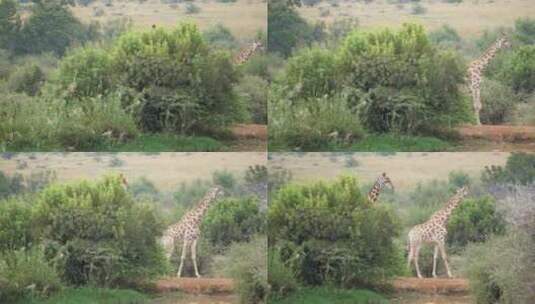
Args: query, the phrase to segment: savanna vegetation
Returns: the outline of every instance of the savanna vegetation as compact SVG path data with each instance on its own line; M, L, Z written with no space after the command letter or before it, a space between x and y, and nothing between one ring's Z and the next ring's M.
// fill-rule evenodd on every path
M133 180L126 189L117 175L109 175L94 181L58 183L52 173L28 176L2 174L0 180L1 195L0 204L0 302L5 303L122 303L151 303L159 297L153 293L155 280L164 276L176 274L178 266L175 255L167 262L159 238L167 225L177 222L184 213L193 207L209 187L216 183L224 187L228 195L207 211L201 226L203 237L199 246L200 271L204 276L227 277L235 280L241 303L259 303L265 301L268 292L267 275L266 203L263 189L267 189L267 182L261 166L252 167L241 176L224 171L214 171L213 178L180 185L173 191L161 191L147 178ZM184 276L194 274L188 259Z
M270 149L274 151L291 150L312 151L316 150L391 151L434 151L455 150L461 139L456 130L457 125L474 123L471 97L466 85L466 72L469 62L477 58L503 34L510 40L512 47L499 52L486 71L481 94L484 101L481 119L484 124L534 124L533 99L535 69L531 66L535 59L533 42L535 35L533 18L519 18L512 27L489 29L473 39L462 37L449 25L428 31L422 24L406 23L399 27L363 28L356 17L337 17L331 22L324 22L321 18L311 21L300 14L299 6L315 6L319 1L270 1L268 19L269 52L285 59L270 86L269 107ZM337 1L332 1L332 9L338 9Z
M0 149L6 151L60 150L91 151L206 151L229 150L234 140L229 127L236 123L250 123L265 124L267 99L265 73L267 68L261 53L242 65L235 64L233 58L240 50L240 46L249 46L248 42L238 40L225 26L215 25L202 31L193 23L178 23L172 28L155 27L151 29L134 28L130 19L114 19L105 23L81 21L73 13L73 9L85 3L73 1L34 1L25 4L12 0L1 0L0 5L0 90L3 96L1 103ZM263 41L264 33L258 32L257 39Z
M372 185L359 183L358 177L342 176L331 182L298 183L287 180L273 192L268 214L269 226L269 253L268 268L272 303L312 303L324 301L331 303L387 303L390 296L389 285L395 276L415 276L414 270L406 267L406 242L409 229L425 221L446 202L459 187L468 186L469 194L451 216L448 222L447 252L454 276L469 278L472 295L478 303L529 303L533 297L533 269L535 244L533 225L535 184L535 154L511 154L504 166L490 166L482 170L480 177L469 176L462 171L454 171L440 179L423 182L410 189L396 188L396 192L384 190L379 203L370 204L365 195ZM424 276L431 277L433 248L424 246L421 251L419 264ZM445 269L439 259L438 276L445 276Z

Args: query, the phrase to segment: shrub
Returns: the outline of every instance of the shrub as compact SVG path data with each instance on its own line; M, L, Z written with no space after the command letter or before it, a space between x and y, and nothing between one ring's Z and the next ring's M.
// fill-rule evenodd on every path
M29 248L33 241L32 232L31 206L24 201L24 199L13 198L5 201L0 201L0 254L8 251Z
M27 250L21 249L21 250L6 252L0 255L0 301L7 303L12 303L22 299L36 297L43 298L52 294L58 291L63 287L59 276L52 266L47 261L44 253L41 248L35 247Z
M335 64L335 60L331 51L318 48L305 49L290 58L286 67L284 83L288 85L289 89L293 91L295 98L323 97L326 95L331 95L337 88L337 72Z
M18 37L22 23L21 18L17 10L18 2L11 0L4 0L0 2L0 44L2 47L2 49L13 50L15 49Z
M469 243L476 242L483 242L487 240L495 234L503 234L505 231L505 222L503 217L496 209L496 202L489 196L476 199L465 199L453 212L448 222L448 244L454 246L465 246Z
M30 63L17 68L13 71L9 77L8 82L8 89L13 92L20 93L25 93L31 96L37 95L45 79L45 76L42 70L36 65Z
M293 104L289 100L279 99L275 96L270 100L268 108L268 117L270 129L269 136L271 145L278 145L306 150L311 150L324 148L330 145L343 144L347 144L362 137L364 133L359 121L353 113L345 100L338 96L331 98L316 98L298 102Z
M203 37L207 43L215 46L229 49L233 49L236 47L237 43L236 39L228 28L219 23L210 27L203 32Z
M56 260L60 274L68 282L75 285L91 283L100 286L114 286L151 278L163 272L165 258L157 240L164 227L157 218L153 210L147 205L136 204L122 186L120 178L108 176L96 183L83 182L75 184L49 186L40 195L34 208L33 226L38 227L39 240L46 240L46 253Z
M500 74L513 89L517 92L525 92L529 93L535 91L535 45L531 45L529 46L522 46L515 50L506 62Z
M109 93L113 86L113 73L112 60L108 51L92 47L78 48L71 54L65 57L60 63L57 80L60 90L67 93L69 97L79 98L88 97L94 97L98 95L103 95Z
M268 47L270 52L278 53L285 57L289 56L294 48L301 43L309 43L312 39L312 27L307 23L305 19L301 17L295 9L285 1L279 0L274 1L270 1L268 7L268 39L269 43Z
M483 172L481 178L482 182L488 185L499 184L514 184L529 185L535 182L535 155L521 152L519 153L512 153L508 158L505 167L499 166L487 166Z
M127 106L132 107L141 127L148 131L156 131L167 130L185 134L210 130L224 126L237 119L241 119L244 114L244 107L239 102L232 88L237 81L237 74L233 67L228 53L210 51L196 26L189 24L183 24L171 31L161 28L145 32L130 32L120 37L113 51L115 71L121 78L121 85L129 89L125 102Z
M251 118L254 123L263 124L267 124L267 114L268 82L261 77L250 75L246 75L236 87L237 94L242 98L243 102L248 108L248 112L251 113Z
M30 53L34 53L53 52L58 55L63 55L68 47L74 43L80 41L84 41L85 29L81 23L72 13L68 8L55 1L38 1L40 2L32 6L32 11L30 16L25 22L20 35L20 42L18 46L21 52Z
M442 48L450 48L459 49L461 46L462 40L457 31L453 28L448 25L443 25L443 26L429 33L429 38L430 42Z
M481 98L483 102L483 106L480 115L482 123L491 124L502 124L506 122L510 122L513 118L518 101L519 102L518 98L511 89L511 88L499 82L489 79L484 79L481 86Z
M329 282L337 286L379 286L388 278L399 273L402 261L400 251L394 243L394 238L399 235L399 224L393 213L383 205L371 205L360 190L357 180L353 177L341 177L329 184L321 182L309 185L288 185L280 190L271 201L268 213L270 242L275 246L280 246L282 261L291 265L291 271L295 271L300 281L309 284L321 284Z
M240 242L249 241L253 235L263 231L265 224L264 215L260 213L257 201L251 198L245 199L228 199L220 202L208 210L203 220L201 228L203 235L211 244L214 247L220 251L234 242Z
M422 5L418 3L416 3L412 5L411 9L411 13L414 15L418 15L425 14L427 11L427 9Z
M157 200L160 194L154 183L145 177L141 177L132 183L129 184L128 191L137 199L144 198L152 200Z
M268 250L268 281L271 288L270 291L270 298L277 299L282 298L286 296L297 289L298 285L297 279L295 275L289 266L284 263L281 256L280 248L276 247L269 247Z
M264 236L257 236L247 243L235 243L227 250L223 263L224 267L223 271L228 276L234 279L237 283L237 287L240 297L240 303L246 304L249 303L266 303L269 287L268 283L267 254L267 238Z
M339 51L339 68L345 80L344 85L353 89L348 98L357 106L362 123L369 129L378 132L396 131L410 133L429 126L450 126L465 120L469 117L469 108L458 88L463 81L464 68L458 55L450 52L439 52L434 49L426 37L423 27L411 24L406 24L397 32L385 30L379 32L365 33L354 31L346 39Z
M520 18L515 21L515 39L526 45L535 45L535 19L527 17L525 18Z
M186 3L185 8L185 13L188 14L195 14L199 13L201 9L196 5L192 3Z
M468 247L465 256L467 257L463 266L464 270L470 281L470 287L478 303L484 303L527 304L532 302L533 296L532 284L535 279L534 273L528 265L533 265L534 259L532 254L535 249L534 240L524 233L516 231L511 231L503 236L496 236L484 243L475 244Z
M213 184L219 185L226 189L228 191L232 191L236 187L237 183L235 176L230 172L226 170L217 170L213 172L212 176Z

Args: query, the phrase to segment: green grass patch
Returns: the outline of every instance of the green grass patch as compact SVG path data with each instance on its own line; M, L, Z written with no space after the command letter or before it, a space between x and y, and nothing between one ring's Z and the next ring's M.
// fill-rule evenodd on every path
M92 146L90 145L80 151L86 151L97 152L101 151L110 152L202 152L209 152L225 150L228 146L217 140L209 137L199 136L183 136L165 133L159 134L143 134L124 143L119 144L115 143L109 143L103 142ZM16 152L34 152L32 151L46 152L67 151L67 148L55 143L53 144L39 145L7 146L3 148L7 151Z
M74 304L72 303L81 304L134 304L149 303L149 297L136 291L120 289L109 289L91 288L85 287L87 288L67 289L60 293L45 300L33 299L25 299L18 302L15 304Z
M447 151L452 150L453 147L450 143L434 137L413 136L386 134L380 135L369 135L362 140L350 146L348 150L353 151L366 151L373 152L371 151L394 152L426 152Z
M385 304L389 303L385 297L372 291L359 289L355 290L334 289L330 288L321 287L317 288L305 288L300 290L281 300L272 300L268 302L271 304L322 304L326 303L333 304Z
M269 151L273 152L282 151L333 151L331 152L340 151L371 152L427 152L448 151L455 150L452 143L433 137L386 134L368 134L367 136L355 143L350 145L344 145L333 142L328 142L320 148L314 149L301 149L296 147L292 147L281 142L269 141Z
M100 151L123 152L194 152L198 151L209 152L224 150L225 145L215 139L208 137L188 137L171 134L143 134L134 139L123 144L110 146L101 148Z

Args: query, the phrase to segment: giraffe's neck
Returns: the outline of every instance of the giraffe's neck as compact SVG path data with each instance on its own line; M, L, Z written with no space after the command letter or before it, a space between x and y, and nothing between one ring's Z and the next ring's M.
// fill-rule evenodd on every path
M378 178L371 189L368 193L368 200L373 203L375 203L376 202L378 198L380 193L384 186L384 182L381 178Z
M239 53L236 57L234 61L235 64L240 65L246 63L254 54L258 49L259 47L255 42L255 44Z
M498 51L502 48L498 42L498 41L491 46L476 60L472 63L472 68L476 68L480 72L484 70L489 64L496 55Z
M462 201L464 197L464 195L457 194L451 198L446 204L446 206L441 209L433 214L430 219L429 222L433 222L435 224L439 223L438 224L442 226L445 226L454 209L458 207Z

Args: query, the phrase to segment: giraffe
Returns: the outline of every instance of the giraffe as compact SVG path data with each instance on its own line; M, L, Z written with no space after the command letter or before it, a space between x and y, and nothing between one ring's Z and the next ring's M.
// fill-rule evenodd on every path
M375 203L377 200L381 190L387 185L393 190L394 190L394 186L389 177L386 176L386 173L383 172L377 179L375 183L371 189L368 193L367 197L370 202Z
M462 201L464 197L468 194L467 188L463 186L456 191L455 195L451 197L443 208L433 214L428 221L422 224L416 225L409 231L408 236L409 253L408 254L408 267L410 268L412 262L414 262L418 277L423 278L420 272L418 262L419 252L421 245L426 243L435 244L433 259L433 269L432 273L433 277L436 277L436 268L438 253L439 249L447 271L448 277L452 277L448 263L445 248L445 244L447 233L447 222L453 211Z
M180 277L182 272L184 261L186 257L186 253L189 245L192 260L196 277L200 277L198 270L196 257L197 247L197 241L200 236L200 227L202 219L206 212L210 207L212 203L217 202L220 197L224 194L223 188L219 186L215 186L211 188L199 202L196 207L185 214L180 221L168 227L165 231L161 239L161 243L165 250L167 258L170 259L177 243L182 241L182 249L179 268L178 267L177 277Z
M473 106L477 125L481 125L480 116L480 112L482 108L480 93L480 89L483 73L485 69L500 49L510 47L511 45L507 38L502 34L479 58L470 63L467 73L468 77L469 84L469 88L472 96Z
M259 41L254 41L252 45L250 47L243 50L238 54L235 56L234 60L234 64L239 65L241 65L247 62L258 50L262 50L263 48L263 44Z

